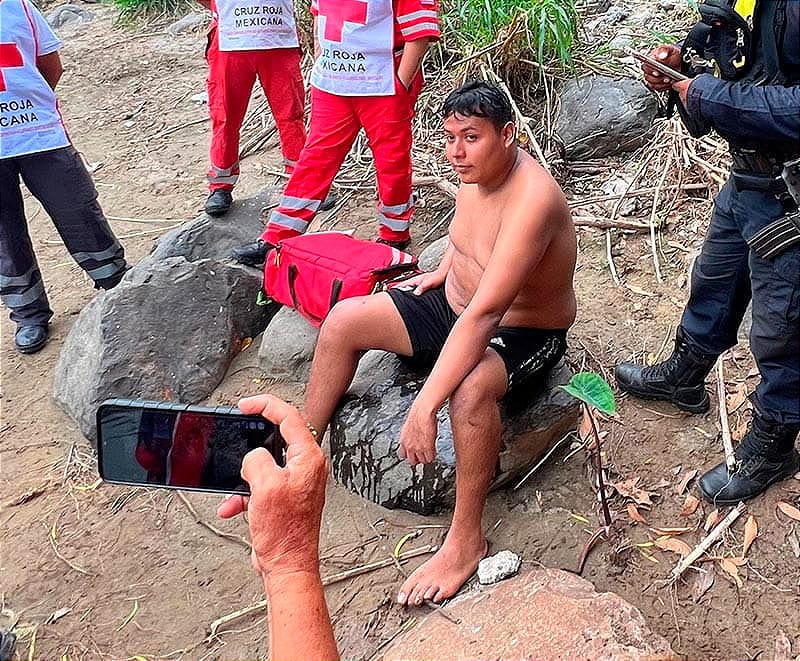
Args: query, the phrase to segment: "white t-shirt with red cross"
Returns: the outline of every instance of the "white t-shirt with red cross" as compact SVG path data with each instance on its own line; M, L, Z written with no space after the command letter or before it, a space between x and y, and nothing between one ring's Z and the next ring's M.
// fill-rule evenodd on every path
M437 0L312 0L311 10L317 20L317 38L320 50L312 72L311 84L318 89L341 96L389 96L395 94L395 77L394 54L408 41L424 38L437 39L439 35Z
M63 147L70 144L57 104L56 96L36 66L37 57L50 54L60 49L61 43L38 10L27 0L0 0L0 159L45 151Z
M299 46L293 0L215 0L212 6L212 10L218 22L219 51L233 51L290 48Z

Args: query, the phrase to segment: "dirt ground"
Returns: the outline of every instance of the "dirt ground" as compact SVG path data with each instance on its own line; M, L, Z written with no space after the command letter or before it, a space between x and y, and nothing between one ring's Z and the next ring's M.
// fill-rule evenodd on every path
M0 626L17 626L19 659L251 659L266 655L266 626L262 614L242 618L210 635L211 621L262 599L262 587L248 564L245 521L220 522L213 519L217 497L186 495L194 513L176 493L99 484L93 452L72 421L52 403L52 374L61 346L76 316L96 292L62 247L47 216L34 201L29 203L31 232L54 311L51 343L40 353L24 357L13 351L13 325L2 319L2 419L0 435ZM91 165L102 203L132 262L148 253L153 238L178 222L194 218L202 208L209 127L205 108L189 98L204 90L203 33L170 36L158 30L132 31L113 26L110 9L88 5L99 17L91 24L63 30L65 73L58 93L73 141ZM630 519L627 500L617 495L612 502L617 531L613 544L602 543L590 554L584 574L600 591L615 591L634 604L679 653L690 659L773 659L780 632L785 632L793 655L800 654L800 567L797 524L775 510L779 500L800 504L800 481L790 478L747 506L758 523L759 535L740 567L741 587L715 563L704 565L716 580L703 596L692 595L693 585L663 586L678 556L651 545L660 535ZM663 283L656 280L646 235L615 237L612 253L624 285L615 286L608 271L604 233L582 229L578 271L579 319L571 333L570 362L609 375L615 362L633 357L653 359L666 351L686 297L688 260L701 241L702 223L681 218L703 218L711 207L707 199L685 200L672 211L676 221L661 233ZM704 470L721 459L716 398L708 415L689 416L662 405L621 399L618 418L605 422L605 452L613 483L638 477L638 486L650 492L653 506L640 508L652 528L690 527L680 538L693 547L702 537L708 506L681 517L686 495L676 489L689 470ZM510 548L531 564L571 569L597 520L596 503L582 452L561 451L520 488L491 495L484 520L493 551ZM438 542L448 519L384 510L330 483L321 542L323 576L387 557L404 533L420 530L412 545ZM328 586L326 594L343 658L372 659L410 620L428 615L429 609L403 609L392 602L401 573L395 566ZM259 376L255 345L239 356L210 402L230 403L240 396L269 390L297 403L300 387L266 386ZM748 404L739 401L757 382L744 344L725 363L734 433L740 433ZM279 162L274 142L244 161L237 196L243 197L270 182ZM717 551L729 557L741 554L745 515ZM614 172L602 171L592 180L576 177L570 185L570 196L596 194L596 184ZM353 199L347 209L352 218L370 218L369 200ZM431 225L437 214L424 207L418 215L417 238ZM204 522L228 533L226 538L211 531ZM790 654L784 639L779 657Z

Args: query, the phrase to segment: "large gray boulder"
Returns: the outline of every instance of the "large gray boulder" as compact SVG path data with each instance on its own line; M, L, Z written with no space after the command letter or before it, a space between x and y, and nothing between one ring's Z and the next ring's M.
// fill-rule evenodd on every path
M617 79L594 75L566 82L560 92L560 109L555 130L564 145L567 157L571 159L595 158L615 155L638 148L647 140L653 122L657 114L658 105L655 96L641 82L629 78Z
M71 24L85 23L94 20L94 14L83 7L75 4L64 4L54 9L47 14L46 19L49 25L55 29Z
M308 379L319 330L313 326L294 309L283 306L275 315L262 335L258 354L259 366L267 377L292 382L304 382Z
M400 508L426 515L452 507L455 496L455 456L448 410L446 406L438 413L439 427L436 443L437 458L434 463L413 468L397 455L401 429L411 405L427 375L407 369L393 354L372 351L363 358L347 398L335 413L330 429L330 446L332 473L336 480L356 493L387 508ZM579 409L577 401L556 386L570 380L570 370L562 364L554 370L543 389L524 410L512 413L503 408L503 447L493 488L498 488L521 476L555 443L576 426Z
M236 264L229 259L230 248L252 240L262 231L258 211L271 196L267 193L237 204L224 220L211 220L205 215L163 236L152 253L139 262L112 291L102 292L84 308L69 333L60 354L54 377L54 398L77 423L87 439L96 441L95 414L99 403L110 397L157 399L195 403L207 397L222 380L230 364L247 339L262 332L275 308L255 305L262 282L261 271Z
M450 601L443 609L445 617L435 612L395 640L382 656L384 660L405 659L526 659L531 658L557 660L591 659L595 661L640 661L657 659L663 661L678 659L667 640L650 628L639 610L614 593L598 593L590 582L572 573L554 569L530 569L511 579L464 594Z

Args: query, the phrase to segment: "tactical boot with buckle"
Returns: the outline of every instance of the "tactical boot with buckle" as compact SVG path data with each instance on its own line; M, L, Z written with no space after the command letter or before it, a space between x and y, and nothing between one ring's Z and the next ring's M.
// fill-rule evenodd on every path
M688 344L684 331L679 327L676 334L675 347L672 354L667 360L649 367L628 363L622 363L615 367L615 375L618 386L625 392L646 399L670 401L680 409L693 413L703 413L709 409L709 398L705 388L705 378L714 364L716 356L698 353Z
M698 482L698 486L703 496L709 501L715 504L734 504L751 498L764 492L771 484L791 476L800 469L800 456L794 446L800 428L799 424L788 425L766 422L756 414L749 430L735 451L737 461L735 470L730 473L724 461L703 475Z

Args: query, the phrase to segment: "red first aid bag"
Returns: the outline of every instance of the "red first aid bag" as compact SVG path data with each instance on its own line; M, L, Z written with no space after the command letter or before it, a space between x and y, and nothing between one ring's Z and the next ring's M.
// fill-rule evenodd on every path
M374 293L389 281L410 276L418 271L416 257L384 244L356 239L346 233L330 231L307 234L283 240L267 255L264 272L264 291L271 299L295 309L315 326L319 326L335 303L346 298Z

